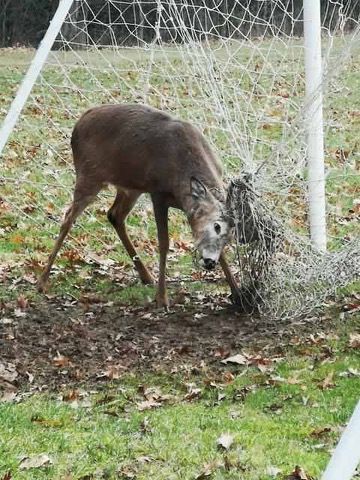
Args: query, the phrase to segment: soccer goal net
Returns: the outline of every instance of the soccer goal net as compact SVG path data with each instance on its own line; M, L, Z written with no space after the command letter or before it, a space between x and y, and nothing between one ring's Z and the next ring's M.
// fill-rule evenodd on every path
M74 177L69 140L74 123L88 107L104 103L141 102L172 112L176 116L194 123L200 128L222 161L227 179L238 179L231 193L234 215L238 221L237 244L232 250L232 266L238 275L240 284L250 293L250 302L256 302L264 315L287 317L308 313L320 305L340 287L356 280L360 274L359 239L356 229L356 217L359 213L359 166L358 147L360 86L358 76L360 66L359 3L354 1L330 0L321 2L322 72L321 91L324 101L328 253L321 253L311 246L308 229L307 108L305 96L304 37L303 0L74 0L68 12L45 63L33 86L29 97L4 150L0 175L3 207L9 219L2 232L13 242L22 242L30 232L36 232L36 241L19 257L28 266L43 262L55 236L65 207L71 200ZM104 258L112 254L108 248L115 242L110 229L102 226L104 208L109 205L109 193L105 193L101 201L78 221L77 231L68 239L64 254L73 255L74 250L85 262L95 252ZM147 217L139 215L138 227L144 229L148 223ZM10 102L1 108L3 116L10 106Z

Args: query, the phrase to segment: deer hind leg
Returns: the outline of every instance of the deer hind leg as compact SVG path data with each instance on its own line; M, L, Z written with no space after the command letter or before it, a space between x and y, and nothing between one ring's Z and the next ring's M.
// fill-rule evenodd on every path
M136 251L127 233L125 223L126 218L134 206L141 193L135 191L123 190L118 190L115 200L107 215L110 222L115 229L127 252L132 260L141 280L145 284L154 284L155 282L153 277L141 260L138 256Z
M153 194L152 198L156 223L157 227L159 246L160 258L158 287L156 297L157 306L167 308L169 304L166 289L166 263L169 247L168 224L168 205L165 198L160 194Z
M75 187L73 201L66 213L64 220L60 228L60 232L53 249L49 257L46 265L37 283L37 287L39 291L44 291L50 274L51 269L57 254L76 219L95 198L97 194L101 189L101 185L94 184L93 186L86 185L86 190L82 183L77 183Z

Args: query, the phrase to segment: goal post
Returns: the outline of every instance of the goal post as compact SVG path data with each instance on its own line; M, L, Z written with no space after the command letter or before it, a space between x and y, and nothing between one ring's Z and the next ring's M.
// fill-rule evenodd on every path
M52 19L45 35L39 46L28 70L20 86L0 129L0 156L15 126L23 108L27 101L31 91L44 65L54 43L56 38L59 33L72 4L74 0L60 0L59 5Z
M360 439L360 400L359 400L347 425L337 445L329 463L321 479L322 480L351 480L360 462L360 451L359 447Z
M325 190L324 157L323 118L322 71L321 34L320 0L304 0L304 38L306 93L305 117L307 134L307 148L309 207L309 218L311 239L314 247L322 251L326 251L326 213Z

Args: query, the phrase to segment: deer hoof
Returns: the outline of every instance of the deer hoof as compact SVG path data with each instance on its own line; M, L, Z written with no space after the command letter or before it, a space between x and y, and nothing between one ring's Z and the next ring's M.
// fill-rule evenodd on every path
M146 275L141 276L141 282L145 285L153 285L155 284L155 280L153 276L150 274Z

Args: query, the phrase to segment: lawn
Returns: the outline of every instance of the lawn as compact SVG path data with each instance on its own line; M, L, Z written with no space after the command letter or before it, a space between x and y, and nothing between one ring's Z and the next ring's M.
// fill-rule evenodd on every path
M273 201L277 212L294 231L305 235L307 230L303 132L287 129L290 119L296 125L304 87L298 41L288 49L274 48L268 58L258 45L256 49L213 49L222 70L203 68L204 53L195 50L191 64L186 47L155 52L124 50L120 57L113 53L54 53L3 156L0 187L0 479L199 479L268 480L290 478L297 464L304 470L303 479L319 478L343 429L359 398L359 289L356 283L330 296L313 315L290 319L272 319L241 314L229 304L227 287L219 271L207 276L193 264L190 232L183 214L171 211L171 249L169 257L169 287L173 305L169 312L158 311L153 304L154 288L141 286L105 215L114 195L108 189L78 222L55 263L47 295L37 294L34 284L54 241L65 206L70 203L74 177L67 137L76 119L89 105L114 101L144 100L198 123L221 156L227 177L250 165L249 154L258 166L267 156L273 160L265 169L266 197ZM358 50L354 50L339 78L331 78L325 105L329 250L336 251L359 234L360 67ZM4 117L33 53L25 48L0 50L0 121ZM143 198L129 219L129 232L146 263L157 274L156 231L147 197ZM270 63L277 66L278 80L260 74ZM216 102L220 97L227 107L224 113ZM235 364L225 359L240 353ZM216 86L208 81L216 75Z

